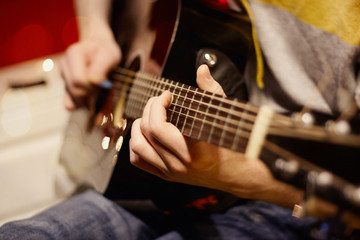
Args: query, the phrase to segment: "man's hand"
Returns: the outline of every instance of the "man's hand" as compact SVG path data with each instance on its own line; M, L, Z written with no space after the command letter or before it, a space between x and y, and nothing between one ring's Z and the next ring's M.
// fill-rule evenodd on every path
M106 79L107 73L120 62L121 56L121 51L110 31L104 27L98 30L95 29L91 36L88 38L72 45L67 49L60 63L61 73L65 81L66 88L65 107L70 110L74 109L84 104L87 98L91 93L93 86L99 84Z
M185 138L175 126L166 121L166 110L170 106L172 99L170 92L164 92L161 96L152 98L148 102L144 110L142 118L135 121L132 127L130 146L130 159L132 164L159 177L169 181L172 181L218 189L229 192L241 197L266 199L268 196L263 195L272 189L273 178L264 163L257 159L245 159L244 154L218 147L208 143ZM224 94L222 88L211 76L208 67L204 65L197 70L197 82L200 87L205 90L212 91L219 94Z

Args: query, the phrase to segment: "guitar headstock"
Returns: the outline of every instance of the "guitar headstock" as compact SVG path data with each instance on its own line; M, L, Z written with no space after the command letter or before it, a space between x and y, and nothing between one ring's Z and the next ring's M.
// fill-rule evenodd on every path
M360 176L357 169L360 158L360 120L357 114L353 114L351 119L343 116L335 118L323 113L312 111L301 111L288 116L275 116L276 121L269 129L260 158L266 163L276 178L284 182L304 190L305 196L302 208L302 214L315 216L322 219L329 218L335 218L352 227L360 228Z

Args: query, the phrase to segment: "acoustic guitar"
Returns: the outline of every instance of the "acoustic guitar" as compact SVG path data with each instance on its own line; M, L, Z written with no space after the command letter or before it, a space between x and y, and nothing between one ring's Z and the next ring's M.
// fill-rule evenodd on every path
M159 0L154 3L142 7L143 21L135 24L125 12L116 14L122 18L114 20L121 25L115 28L115 33L124 52L124 62L109 75L109 80L102 85L92 105L92 112L88 125L89 130L100 127L104 133L102 144L104 149L115 148L119 153L119 160L105 195L113 199L129 196L118 192L120 182L128 179L129 175L124 170L124 159L128 159L127 132L133 120L141 116L144 107L149 98L156 96L169 89L173 96L173 101L167 113L168 121L175 125L180 131L185 136L243 153L250 158L259 158L267 164L276 178L305 190L307 198L314 196L319 197L355 215L360 214L360 198L358 185L360 178L357 170L360 153L360 123L358 115L336 117L304 108L297 112L285 114L279 114L264 106L252 106L246 103L247 95L245 84L241 81L246 61L253 52L251 33L251 24L245 12L234 12L225 8L213 7L198 1L175 1ZM203 63L208 64L212 72L222 85L228 97L221 96L198 89L194 84L196 67ZM164 191L175 195L188 193L187 188L196 188L189 191L191 196L175 206L184 205L201 197L197 187L183 186L176 183L165 183L158 179L153 182ZM226 207L234 203L236 197L209 189L205 189L203 197L214 193L220 199L217 203ZM173 209L173 200L159 200L166 207ZM143 177L144 173L140 173L142 181L138 184L148 187L145 179L154 179L150 176ZM141 3L134 1L127 9L137 9ZM210 210L217 210L217 208L209 205ZM124 35L133 36L124 39ZM129 27L128 22L134 23ZM128 29L133 29L129 34Z

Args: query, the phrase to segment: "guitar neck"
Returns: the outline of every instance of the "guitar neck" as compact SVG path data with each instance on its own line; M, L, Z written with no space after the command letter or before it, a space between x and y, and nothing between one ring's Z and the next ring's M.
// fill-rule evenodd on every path
M257 112L256 108L240 102L235 99L231 99L223 96L218 95L187 85L181 83L139 72L133 78L132 85L129 91L128 100L125 109L126 116L134 119L140 117L145 106L149 98L160 95L163 91L167 90L171 92L173 96L173 101L167 112L168 121L177 127L183 135L194 139L206 141L215 145L242 152L245 150Z
M170 91L173 96L173 101L168 111L168 121L175 125L179 129L183 135L199 140L207 141L218 146L228 148L237 151L244 152L260 108L226 97L214 94L188 85L142 72L135 72L121 68L112 74L111 78L119 85L117 88L126 93L125 117L132 119L141 117L144 108L149 98L159 95L166 90ZM314 141L325 142L356 147L360 147L360 139L358 135L349 134L343 135L334 134L326 130L323 126L311 125L304 125L301 121L299 122L288 116L274 113L270 120L267 133L274 136L288 137Z
M238 100L218 95L184 84L142 72L135 72L121 68L110 76L119 84L118 88L123 92L127 92L127 99L124 112L127 118L135 119L141 117L144 108L149 98L160 95L163 91L167 90L171 92L173 96L173 101L167 113L168 121L175 125L179 129L183 135L194 139L206 141L215 145L242 152L246 149L248 141L252 133L255 121L258 117L260 108L241 102ZM269 121L271 122L266 130L269 135L294 138L314 141L325 142L356 147L360 147L360 140L358 135L349 134L343 135L334 134L326 130L323 126L311 125L304 125L301 121L299 122L288 116L274 113Z

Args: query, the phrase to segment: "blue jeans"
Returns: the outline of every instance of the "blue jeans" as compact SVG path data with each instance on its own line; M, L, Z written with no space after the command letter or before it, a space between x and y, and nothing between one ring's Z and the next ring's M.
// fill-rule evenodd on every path
M102 239L158 239L165 240L196 239L271 239L275 240L302 239L308 239L311 226L315 223L315 219L300 220L291 216L291 210L260 201L248 201L241 205L235 206L223 213L218 213L175 219L171 217L164 216L163 221L153 219L150 225L118 205L92 190L88 190L76 196L31 218L4 224L0 229L0 239L34 239L38 240L45 239ZM162 224L170 227L160 233L149 226L156 225L161 229Z

